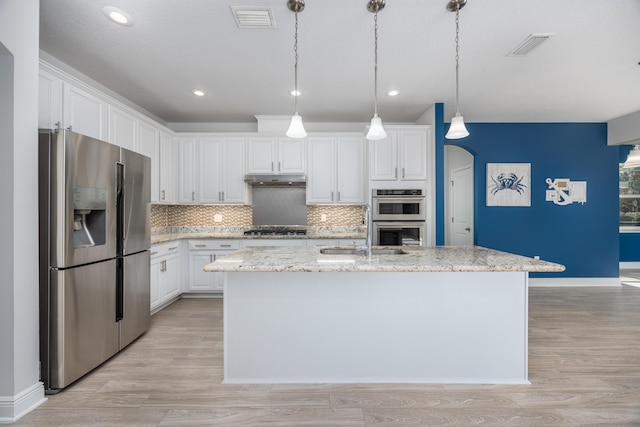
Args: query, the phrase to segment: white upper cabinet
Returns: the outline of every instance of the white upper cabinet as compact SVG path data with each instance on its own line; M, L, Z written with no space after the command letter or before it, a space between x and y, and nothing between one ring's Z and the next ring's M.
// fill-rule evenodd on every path
M109 113L109 133L108 142L130 150L134 150L136 143L136 125L137 119L132 115L111 105L108 107Z
M388 136L384 140L369 141L370 149L370 180L378 180L396 181L427 180L428 175L429 134L425 128L419 129L407 129L387 130Z
M185 203L195 203L197 194L197 156L197 138L181 138L178 140L179 160L179 190L178 201Z
M155 127L142 121L139 121L137 127L137 136L136 140L135 151L147 156L151 159L151 202L158 202L160 197L160 189L159 178L160 174L159 155L159 130Z
M305 139L299 139L272 137L252 137L248 139L248 146L247 173L252 174L276 174L305 173Z
M73 131L82 134L105 141L107 138L106 126L107 120L107 103L98 97L88 92L78 88L68 83L64 83L64 113L63 124L65 128L71 127Z
M307 203L365 203L364 136L317 136L308 138L308 162L309 166L307 184Z
M58 126L63 127L62 112L62 99L63 83L61 79L40 69L39 80L39 99L38 122L38 127L42 129L56 129Z
M247 202L247 186L244 181L245 169L245 139L240 137L200 138L199 142L198 163L198 203L226 203L241 204Z
M175 202L177 198L176 180L177 158L178 160L177 147L172 138L168 133L161 130L159 140L159 153L160 159L159 163L160 167L159 174L160 187L159 194L159 202Z

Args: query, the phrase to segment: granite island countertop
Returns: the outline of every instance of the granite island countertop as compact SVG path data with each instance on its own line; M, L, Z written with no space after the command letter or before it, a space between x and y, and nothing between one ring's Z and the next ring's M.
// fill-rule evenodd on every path
M320 252L321 247L249 247L233 252L227 256L205 266L204 270L208 272L561 272L566 268L562 265L477 246L465 247L420 247L406 246L401 248L406 254L392 255L373 255L369 258L362 255L325 255Z

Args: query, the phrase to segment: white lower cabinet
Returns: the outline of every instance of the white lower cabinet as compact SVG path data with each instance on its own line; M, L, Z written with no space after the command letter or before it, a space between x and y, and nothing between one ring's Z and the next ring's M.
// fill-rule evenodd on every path
M150 288L151 312L156 311L181 294L180 242L169 242L160 244L152 245L151 251L150 272Z
M203 269L206 265L240 248L240 242L236 240L189 240L189 268L188 291L194 293L207 292L218 292L223 291L224 287L223 278L225 273L215 273L205 272Z

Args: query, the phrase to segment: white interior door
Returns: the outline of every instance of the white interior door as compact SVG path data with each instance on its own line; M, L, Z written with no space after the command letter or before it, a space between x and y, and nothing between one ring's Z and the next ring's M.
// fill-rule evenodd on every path
M470 166L451 170L451 199L451 211L450 244L454 246L468 246L474 244L473 220L473 168Z

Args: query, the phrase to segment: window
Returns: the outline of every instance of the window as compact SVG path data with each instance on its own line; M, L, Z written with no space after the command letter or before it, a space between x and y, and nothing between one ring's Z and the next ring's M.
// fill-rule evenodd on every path
M620 227L628 228L629 227L637 227L640 231L640 168L622 168L622 164L620 164L619 173L619 186L620 208Z

